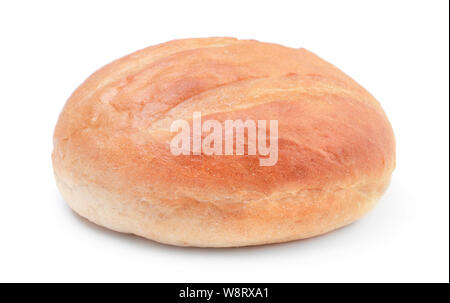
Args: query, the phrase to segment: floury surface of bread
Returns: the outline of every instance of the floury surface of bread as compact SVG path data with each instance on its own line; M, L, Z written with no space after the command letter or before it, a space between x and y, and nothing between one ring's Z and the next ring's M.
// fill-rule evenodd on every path
M395 163L395 140L391 126L381 106L368 92L340 70L305 49L295 49L268 43L230 38L206 38L177 40L146 48L110 63L90 76L69 98L59 118L54 135L53 165L58 186L65 200L75 212L95 223L117 231L139 235L157 241L180 246L227 247L265 244L301 239L321 234L351 223L366 213L376 204L388 185ZM172 155L169 144L174 134L170 130L171 122L178 119L192 119L192 112L202 112L202 119L227 120L278 120L278 162L272 166L259 166L259 155L228 156L212 155Z

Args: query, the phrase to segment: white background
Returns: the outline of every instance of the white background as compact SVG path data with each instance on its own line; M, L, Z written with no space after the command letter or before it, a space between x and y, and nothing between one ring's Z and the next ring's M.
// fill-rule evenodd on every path
M0 5L0 74L1 130L0 263L0 281L63 281L232 282L337 282L366 282L449 281L449 28L448 1L219 1L165 1L72 1L2 1ZM144 47L178 38L232 36L278 43L293 47L305 47L339 67L365 87L380 101L392 123L397 139L397 167L390 187L374 211L356 223L321 237L283 244L237 249L204 249L171 247L132 236L119 234L96 226L75 215L66 205L55 187L50 158L52 147L52 134L58 115L71 92L96 69L119 57Z

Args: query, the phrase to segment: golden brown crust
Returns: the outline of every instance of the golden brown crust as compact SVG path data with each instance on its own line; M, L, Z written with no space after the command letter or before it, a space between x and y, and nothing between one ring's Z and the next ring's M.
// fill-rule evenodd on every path
M147 48L120 59L102 68L86 80L68 100L55 129L53 159L55 174L64 197L75 211L97 223L119 231L134 233L158 241L179 245L208 246L240 246L293 240L323 233L353 221L366 212L383 193L395 165L395 142L391 126L380 105L369 93L338 69L304 49L294 49L267 43L229 38L178 40ZM201 111L204 119L279 120L279 160L275 166L265 167L258 165L258 156L173 156L168 149L172 135L169 131L170 123L177 119L191 119L193 111Z

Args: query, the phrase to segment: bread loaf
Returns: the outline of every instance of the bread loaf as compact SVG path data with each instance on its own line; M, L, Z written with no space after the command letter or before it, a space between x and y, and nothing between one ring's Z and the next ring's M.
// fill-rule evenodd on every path
M224 247L255 245L295 240L319 235L353 222L368 212L380 198L388 185L395 163L395 140L391 126L381 106L368 92L340 70L305 49L296 49L268 43L230 38L208 38L177 40L146 48L112 62L94 73L70 96L59 118L54 134L53 166L58 187L64 199L76 213L99 225L121 232L134 234L160 242L181 246ZM195 131L195 113L201 113L201 121L214 121L225 128L225 121L250 121L258 128L258 121L267 122L267 129L257 135L266 135L264 143L277 142L276 157L250 145L250 128L242 130L244 153L237 151L238 141L230 145L225 134L217 139L216 153L208 153L204 141L209 133L202 131L198 137L192 130L186 148L175 155L170 145L178 133L173 130L174 121L184 120ZM269 133L269 121L277 121L277 137ZM270 165L261 165L269 156L273 156Z

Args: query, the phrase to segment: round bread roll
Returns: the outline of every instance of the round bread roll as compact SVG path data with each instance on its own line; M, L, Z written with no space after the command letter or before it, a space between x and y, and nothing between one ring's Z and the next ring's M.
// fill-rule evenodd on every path
M395 164L395 141L392 128L381 106L368 92L340 70L305 49L294 49L275 44L229 38L207 38L178 40L146 48L110 63L90 76L69 98L56 125L52 158L57 185L64 199L76 213L97 224L119 232L134 234L163 243L184 246L211 247L234 247L290 241L320 235L353 222L371 210L387 187ZM171 129L175 120L183 120L192 125L194 112L201 112L202 121L215 120L223 124L227 120L278 121L278 160L270 165L260 165L267 154L238 154L237 143L231 146L234 155L195 153L175 155L171 150L171 142L178 133ZM208 134L204 132L200 134L202 141ZM249 148L247 133L245 147Z

